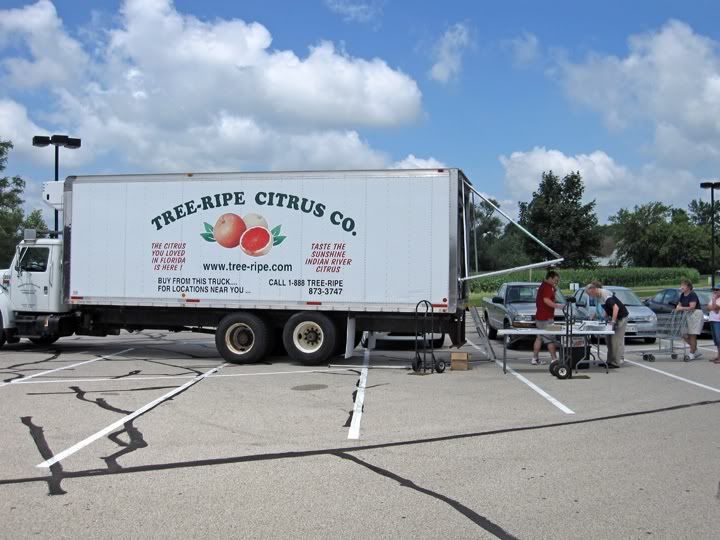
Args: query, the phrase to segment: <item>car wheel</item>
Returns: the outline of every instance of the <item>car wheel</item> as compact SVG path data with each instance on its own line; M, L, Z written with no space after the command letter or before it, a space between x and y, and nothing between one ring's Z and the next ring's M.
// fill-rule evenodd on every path
M489 318L487 313L486 311L484 315L487 328L487 334L489 338L490 339L494 339L494 340L498 338L497 334L497 330L495 329L491 326Z

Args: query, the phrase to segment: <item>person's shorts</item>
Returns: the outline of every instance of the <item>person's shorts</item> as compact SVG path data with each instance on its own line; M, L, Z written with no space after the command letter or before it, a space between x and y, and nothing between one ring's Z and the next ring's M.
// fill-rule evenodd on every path
M554 324L554 320L536 320L536 328L543 330ZM553 335L539 335L543 343L557 343L557 336Z
M687 335L701 335L704 321L703 317L703 313L701 309L696 309L691 311L686 312L685 319L685 328Z

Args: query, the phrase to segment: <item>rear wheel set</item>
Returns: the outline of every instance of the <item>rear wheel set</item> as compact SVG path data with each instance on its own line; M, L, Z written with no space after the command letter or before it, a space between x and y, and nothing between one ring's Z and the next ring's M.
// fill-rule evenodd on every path
M243 364L258 362L269 353L282 352L283 348L292 359L307 365L316 365L326 361L337 351L338 339L338 329L332 319L322 313L312 312L300 312L291 316L285 324L282 331L282 348L272 340L273 336L277 340L278 334L272 330L261 316L248 312L237 312L225 316L218 325L215 335L216 346L222 357L229 362Z

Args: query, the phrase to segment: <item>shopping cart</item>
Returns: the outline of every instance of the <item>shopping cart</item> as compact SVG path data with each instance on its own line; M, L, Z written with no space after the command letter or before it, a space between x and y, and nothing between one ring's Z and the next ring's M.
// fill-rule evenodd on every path
M657 314L657 329L655 337L657 346L655 348L636 351L633 352L641 355L644 361L654 362L656 355L666 355L674 360L682 355L683 360L687 362L691 359L686 352L687 348L682 336L686 333L687 324L685 311L673 311L672 313L666 314L663 313Z

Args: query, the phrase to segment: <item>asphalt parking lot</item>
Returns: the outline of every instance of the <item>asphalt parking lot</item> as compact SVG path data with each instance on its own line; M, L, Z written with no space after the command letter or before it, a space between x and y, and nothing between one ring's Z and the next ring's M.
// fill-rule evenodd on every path
M496 362L482 360L477 337L469 328L472 370L419 375L408 369L413 352L357 349L355 358L316 368L298 365L284 356L247 366L225 364L216 352L212 336L147 332L104 338L66 338L44 349L25 342L0 349L0 516L5 538L152 537L325 538L331 537L474 538L717 538L720 518L720 367L706 360L714 355L709 341L701 341L704 358L687 363L659 354L651 364L635 352L648 345L628 345L626 367L608 372L596 366L567 381L552 377L545 366L530 366L528 347L508 351L511 369L506 375ZM449 349L435 353L448 360Z

